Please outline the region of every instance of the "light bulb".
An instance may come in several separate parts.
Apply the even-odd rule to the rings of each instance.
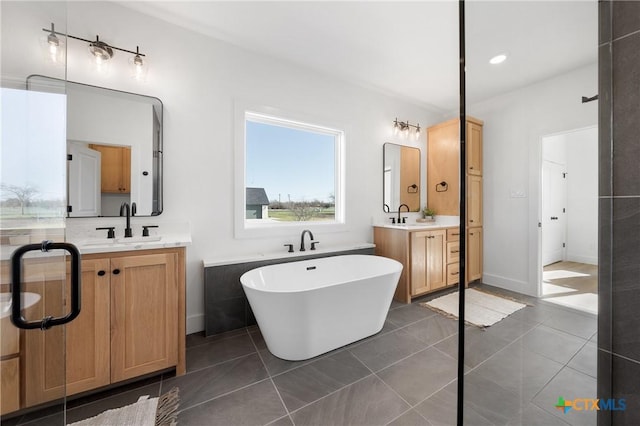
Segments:
[[[136,47],[136,52],[135,56],[131,57],[129,61],[131,68],[131,77],[140,82],[144,82],[146,80],[146,76],[148,69],[148,63],[146,57],[143,58],[144,55],[140,54],[138,45]]]
[[[416,129],[415,134],[415,139],[418,140],[420,138],[421,132],[419,125],[418,126]]]
[[[53,62],[57,62],[58,50],[58,44],[54,44],[50,42],[49,43],[49,53],[50,57]]]
[[[65,50],[64,45],[65,39],[58,38],[55,31],[54,24],[51,24],[51,30],[44,30],[49,33],[41,38],[41,42],[43,50],[43,54],[46,62],[55,66],[64,65],[65,61]]]

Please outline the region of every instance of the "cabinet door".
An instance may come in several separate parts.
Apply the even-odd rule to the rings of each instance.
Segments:
[[[131,149],[127,147],[104,145],[100,145],[90,144],[90,148],[101,152],[101,192],[106,193],[130,193],[130,179]]]
[[[2,397],[0,400],[0,414],[3,415],[15,411],[19,409],[20,385],[19,362],[19,357],[12,358],[0,361],[0,393]]]
[[[81,313],[77,318],[66,326],[66,362],[67,394],[73,394],[106,385],[110,383],[110,336],[110,310],[109,259],[104,259],[82,260],[82,285],[81,290],[82,298]]]
[[[480,228],[472,228],[468,230],[467,266],[467,283],[477,280],[482,278],[483,256],[482,250],[483,248],[482,229]]]
[[[81,290],[82,298],[80,315],[73,321],[63,327],[54,327],[43,333],[39,330],[29,330],[24,332],[24,355],[23,360],[25,380],[25,406],[29,407],[43,402],[62,397],[65,393],[65,377],[66,379],[66,393],[70,395],[76,393],[109,383],[109,275],[97,276],[97,270],[108,270],[109,260],[82,260],[82,271]],[[26,282],[26,290],[41,295],[41,302],[30,308],[30,317],[43,317],[45,311],[61,315],[69,310],[63,302],[61,294],[69,294],[68,269],[66,282],[58,277],[65,273],[55,273],[56,264],[45,268],[40,279]],[[66,370],[60,367],[66,364]],[[65,284],[67,291],[62,291]]]
[[[411,232],[411,257],[410,261],[411,269],[411,297],[425,292],[429,290],[427,278],[427,250],[430,232],[420,231],[422,232]]]
[[[429,290],[435,290],[446,286],[447,277],[446,274],[446,231],[442,230],[437,231],[429,231],[429,235],[427,239],[427,278]]]
[[[469,175],[473,175],[482,176],[482,126],[472,122],[467,122],[466,142],[467,164],[467,172]]]
[[[482,177],[476,176],[468,176],[467,199],[467,227],[477,227],[482,226]]]
[[[111,320],[112,324],[111,357],[111,381],[115,382],[177,365],[178,354],[178,309],[177,254],[173,253],[111,258]]]
[[[23,368],[24,380],[22,384],[24,388],[24,406],[29,407],[44,402],[63,397],[65,393],[64,359],[65,347],[65,326],[61,327],[53,327],[44,332],[38,329],[25,330],[21,332],[21,339],[24,343],[22,354],[21,367]],[[26,292],[37,293],[40,297],[39,302],[25,310],[25,318],[42,318],[46,315],[59,316],[66,314],[63,298],[66,283],[64,265],[59,265],[59,261],[51,260],[50,264],[32,265],[25,260],[24,276],[32,272],[32,276],[26,277],[23,286]]]
[[[446,255],[445,250],[446,230],[437,230],[435,231],[429,231],[411,232],[411,295],[414,296],[446,286]]]

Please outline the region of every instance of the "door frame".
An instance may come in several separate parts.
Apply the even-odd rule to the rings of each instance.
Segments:
[[[535,285],[536,292],[535,296],[539,298],[543,295],[543,291],[542,280],[543,276],[542,253],[542,193],[543,185],[542,181],[543,151],[543,139],[550,137],[584,131],[594,129],[598,130],[598,123],[587,126],[565,130],[541,135],[537,140],[537,145],[533,147],[536,160],[530,162],[531,166],[530,171],[531,179],[530,184],[532,187],[530,192],[537,195],[530,198],[530,218],[537,218],[535,222],[531,221],[529,228],[529,240],[530,248],[532,249],[529,262],[529,275],[530,283]]]

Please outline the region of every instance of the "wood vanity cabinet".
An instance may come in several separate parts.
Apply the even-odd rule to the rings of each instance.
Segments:
[[[89,147],[101,153],[101,192],[106,193],[130,193],[131,171],[131,148],[118,146],[90,144]]]
[[[411,296],[413,297],[421,295],[434,290],[440,289],[446,285],[446,230],[430,230],[428,231],[419,231],[411,232],[411,257],[410,261],[411,267]]]
[[[427,195],[428,207],[435,210],[440,215],[459,215],[460,173],[460,124],[459,119],[453,119],[427,128]],[[466,283],[482,278],[482,237],[483,215],[483,121],[467,116],[466,129],[466,167],[465,174],[467,195],[466,202],[466,234],[467,234],[465,259]],[[453,272],[454,265],[450,267],[448,277],[449,283],[457,279],[457,271]],[[472,239],[473,244],[469,244],[471,232],[476,232]],[[438,185],[442,182],[447,182],[446,186]]]
[[[179,248],[83,255],[82,261],[81,314],[64,328],[55,327],[43,333],[38,330],[23,331],[24,343],[21,359],[24,364],[24,399],[22,408],[59,398],[64,395],[64,371],[62,365],[66,365],[66,395],[72,395],[149,373],[175,367],[177,376],[186,372],[185,348],[185,248]],[[29,317],[36,317],[46,310],[67,311],[61,304],[61,286],[65,284],[58,278],[26,283],[26,290],[41,294],[41,303],[33,306],[42,312],[30,313]]]
[[[450,277],[457,277],[457,267],[456,248],[458,244],[459,233],[458,228],[440,228],[424,230],[412,230],[375,226],[374,232],[375,254],[394,259],[403,264],[403,269],[393,299],[403,303],[410,303],[412,298],[438,290],[450,285],[457,283],[457,279],[453,282]]]

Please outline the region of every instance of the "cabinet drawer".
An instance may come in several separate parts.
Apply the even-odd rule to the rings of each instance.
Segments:
[[[446,262],[447,264],[460,261],[459,260],[459,241],[456,241],[452,242],[447,242],[447,247]]]
[[[453,263],[447,265],[447,285],[453,285],[458,283],[459,281],[459,263]]]
[[[447,229],[447,240],[448,242],[453,241],[459,241],[460,232],[459,228],[453,228],[451,229]]]

